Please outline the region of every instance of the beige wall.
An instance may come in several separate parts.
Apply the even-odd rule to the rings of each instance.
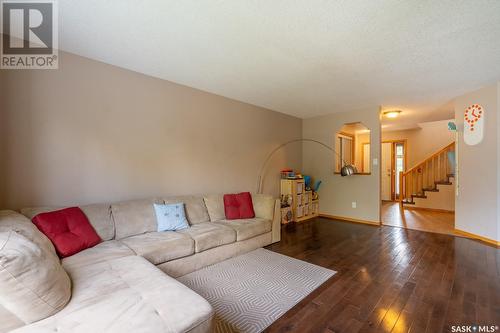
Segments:
[[[458,170],[459,194],[455,201],[456,216],[455,227],[461,230],[499,241],[500,217],[499,205],[500,187],[500,164],[499,160],[500,152],[500,141],[499,136],[500,122],[499,118],[500,110],[500,88],[498,83],[456,98],[454,102],[457,127],[460,129],[460,137],[458,145]],[[463,140],[463,115],[465,108],[472,104],[479,104],[483,106],[486,112],[485,117],[484,140],[477,145],[473,146],[466,145]]]
[[[455,140],[455,134],[447,129],[448,120],[443,121],[439,121],[422,123],[420,129],[414,129],[398,131],[382,131],[382,140],[398,140],[407,139],[407,169],[411,168],[431,155]]]
[[[60,70],[37,70],[0,71],[1,97],[1,149],[0,208],[19,208],[23,206],[80,204],[145,197],[155,195],[188,194],[215,192],[256,191],[259,168],[266,156],[274,147],[287,140],[301,137],[302,123],[300,119],[193,89],[66,53],[60,53]],[[278,196],[279,170],[285,166],[301,169],[301,144],[296,144],[280,151],[271,161],[264,184],[264,191]]]
[[[304,173],[323,181],[319,192],[320,196],[320,213],[325,214],[379,222],[380,194],[380,167],[372,165],[371,175],[356,175],[349,177],[343,177],[334,174],[334,159],[331,152],[320,146],[312,143],[303,143],[303,165]],[[380,123],[378,106],[367,110],[355,112],[346,112],[336,113],[324,116],[310,118],[303,120],[303,134],[304,138],[316,139],[333,147],[336,134],[345,123],[361,122],[371,130],[371,158],[377,158],[380,162]],[[357,202],[357,208],[351,208],[353,201]]]

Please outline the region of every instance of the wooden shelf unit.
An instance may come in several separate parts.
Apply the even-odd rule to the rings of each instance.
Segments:
[[[291,206],[293,221],[298,222],[304,221],[319,216],[319,200],[312,200],[312,191],[305,191],[305,184],[303,179],[281,179],[281,195],[287,195],[291,196],[292,200]]]

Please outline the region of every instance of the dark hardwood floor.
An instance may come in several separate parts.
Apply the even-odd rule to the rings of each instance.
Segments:
[[[268,246],[268,249],[337,271],[337,274],[303,300],[267,329],[268,332],[406,332],[418,333],[451,332],[451,325],[500,325],[500,250],[473,240],[452,236],[386,226],[378,227],[319,218],[310,221],[283,226],[281,242]]]

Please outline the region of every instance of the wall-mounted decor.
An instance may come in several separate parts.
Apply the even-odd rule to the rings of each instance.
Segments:
[[[464,142],[468,145],[475,145],[479,144],[482,140],[484,135],[484,125],[485,111],[482,106],[477,104],[473,104],[466,109],[464,113]]]

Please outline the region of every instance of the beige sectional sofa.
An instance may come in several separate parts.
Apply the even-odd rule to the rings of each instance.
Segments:
[[[267,245],[280,240],[279,202],[270,196],[262,195],[252,195],[256,217],[252,219],[225,221],[222,195],[208,195],[204,196],[183,196],[130,201],[111,204],[94,204],[80,207],[104,242],[69,257],[59,260],[52,244],[29,220],[36,214],[56,209],[51,207],[22,209],[20,214],[13,211],[0,211],[0,332],[66,332],[211,332],[213,311],[206,300],[179,282],[175,278],[242,253]],[[179,231],[158,232],[153,203],[170,203],[184,202],[190,228]]]

